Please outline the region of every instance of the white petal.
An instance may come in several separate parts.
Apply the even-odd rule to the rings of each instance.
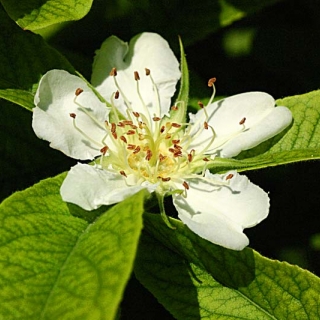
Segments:
[[[112,78],[109,73],[113,67],[117,68],[117,80],[122,90],[127,98],[132,104],[133,111],[144,112],[141,101],[138,95],[134,78],[134,71],[138,71],[140,76],[139,82],[141,95],[151,114],[156,113],[159,117],[155,93],[150,78],[145,75],[145,68],[150,69],[152,77],[157,85],[161,102],[161,113],[162,115],[168,112],[170,105],[170,101],[175,91],[176,84],[180,77],[179,63],[170,48],[167,42],[160,36],[154,33],[143,33],[133,38],[128,44],[113,36],[107,39],[96,53],[93,66],[93,72],[91,82],[105,98],[109,102],[111,96],[117,89]],[[126,114],[126,108],[123,101],[123,97],[120,93],[120,98],[115,102],[118,109],[124,114]]]
[[[261,92],[249,92],[230,97],[216,102],[210,105],[206,109],[209,116],[208,124],[213,127],[216,138],[208,150],[208,154],[216,154],[221,157],[232,157],[237,155],[242,151],[252,148],[283,131],[292,121],[292,116],[290,111],[285,107],[275,107],[275,101],[269,94]],[[205,117],[202,109],[197,114],[190,117],[192,123],[199,122],[199,126],[195,126],[194,130],[190,134],[195,135],[198,130],[202,130],[200,135],[199,133],[190,146],[190,149],[196,149],[200,146],[208,144],[213,134],[211,130],[203,130],[202,127]],[[243,126],[238,123],[245,118],[244,122],[245,130],[243,130]]]
[[[106,171],[97,167],[79,163],[76,166],[72,167],[62,185],[60,191],[63,200],[77,205],[86,210],[91,210],[96,209],[102,205],[110,205],[121,201],[138,192],[143,189],[148,189],[150,193],[156,189],[157,185],[140,185],[128,186],[126,183],[126,178],[119,174]]]
[[[37,91],[35,97],[35,103],[36,107],[33,110],[33,118],[32,125],[35,132],[39,138],[49,141],[51,147],[59,150],[71,157],[84,160],[91,159],[100,154],[100,150],[102,146],[101,141],[107,132],[100,127],[74,103],[75,93],[76,89],[80,88],[84,90],[75,100],[88,110],[93,117],[103,125],[104,121],[108,119],[109,110],[105,104],[101,103],[92,91],[83,80],[63,70],[51,70],[42,77]],[[95,144],[87,139],[74,128],[72,119],[69,113],[75,113],[77,126],[98,143]]]
[[[212,175],[208,170],[205,175],[205,179],[198,178],[187,180],[190,188],[187,192],[187,197],[185,198],[179,195],[174,196],[174,204],[178,212],[180,218],[190,229],[201,237],[216,244],[235,250],[242,250],[249,243],[247,238],[243,231],[244,228],[252,227],[260,222],[267,217],[269,209],[269,199],[267,194],[260,188],[249,181],[247,177],[239,175],[236,171],[231,171],[223,175]],[[226,178],[229,174],[233,174],[228,186],[222,186],[218,184],[227,181]]]

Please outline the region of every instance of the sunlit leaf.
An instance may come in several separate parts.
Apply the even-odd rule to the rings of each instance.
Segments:
[[[145,218],[145,230],[141,240],[136,262],[135,271],[138,278],[177,319],[263,319],[318,319],[320,315],[318,307],[320,300],[320,279],[307,271],[285,263],[264,258],[256,252],[248,248],[240,252],[226,249],[212,244],[198,237],[180,222],[171,220],[177,229],[173,230],[166,227],[158,216],[147,214]]]
[[[79,208],[73,216],[74,209],[62,201],[59,192],[60,186],[65,174],[48,179],[22,192],[18,192],[4,201],[0,206],[0,271],[0,296],[1,302],[0,319],[91,319],[114,319],[125,286],[131,272],[142,224],[142,218],[144,194],[140,193],[103,212],[91,224],[79,217]],[[96,212],[90,212],[94,216]]]
[[[29,30],[36,30],[58,23],[69,21],[78,20],[84,17],[90,10],[93,0],[63,0],[65,1],[57,0],[19,0],[18,2],[14,0],[1,0],[2,4],[9,15],[21,28]]]

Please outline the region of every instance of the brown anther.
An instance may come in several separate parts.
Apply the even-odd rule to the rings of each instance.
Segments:
[[[166,134],[165,139],[170,139],[171,138],[171,134]]]
[[[193,158],[193,154],[191,152],[187,155],[188,159],[188,162],[192,162]]]
[[[174,148],[178,150],[181,150],[183,148],[177,144],[174,144]]]
[[[153,119],[152,117],[153,121],[160,121],[162,119],[159,117],[153,117]]]
[[[180,143],[180,140],[179,139],[175,140],[172,140],[173,145],[174,144],[176,144]]]
[[[74,119],[76,118],[76,114],[74,113],[70,113],[69,116]]]
[[[131,128],[135,130],[136,128],[137,130],[138,126],[131,124],[133,125],[130,125]]]
[[[172,127],[179,128],[181,127],[181,124],[176,123],[172,123]]]
[[[75,92],[75,95],[78,96],[83,92],[83,89],[79,88],[77,88]]]
[[[149,150],[149,146],[147,145],[145,145],[142,150],[145,151]]]
[[[162,178],[161,176],[161,180],[164,182],[167,182],[171,180],[171,178],[170,177]]]
[[[213,87],[214,83],[216,82],[216,78],[214,77],[208,80],[208,87]]]
[[[121,122],[125,125],[131,125],[134,123],[130,120],[125,120]]]
[[[115,92],[114,98],[117,99],[118,99],[120,94],[118,90]]]
[[[234,175],[230,173],[230,174],[227,175],[226,180],[228,180],[232,179]]]
[[[105,121],[105,125],[108,126],[109,126],[109,123],[106,119]]]
[[[199,102],[196,104],[198,104],[200,108],[204,108],[204,104],[200,101],[197,101]]]
[[[110,72],[110,76],[117,76],[117,69],[116,68],[112,68]]]
[[[169,152],[174,153],[177,151],[173,148],[169,148],[169,150],[168,148]]]
[[[113,135],[114,139],[117,139],[117,133],[116,132],[112,132],[112,137]]]
[[[116,124],[115,123],[111,123],[111,132],[114,133],[115,133],[116,129]]]
[[[160,133],[163,133],[165,130],[165,126],[162,126],[160,130]]]
[[[202,159],[202,160],[206,162],[211,161],[206,157]]]
[[[104,155],[105,155],[109,148],[107,147],[109,146],[104,146],[104,147],[100,149],[100,152]]]
[[[189,190],[189,185],[185,180],[182,185],[183,185],[183,187],[187,190]]]
[[[160,162],[161,162],[167,158],[167,156],[163,156],[162,154],[159,154],[159,158]]]
[[[207,131],[208,127],[209,127],[207,122],[205,121],[204,123],[204,127]]]
[[[127,143],[127,139],[123,136],[120,136],[120,140],[121,140],[125,143]]]
[[[128,144],[127,149],[130,150],[134,150],[136,147],[136,145],[132,144]]]
[[[138,154],[136,153],[140,152],[141,149],[140,146],[138,146],[134,149],[133,154]]]
[[[122,176],[127,177],[126,173],[124,172],[126,171],[121,170],[120,173]]]
[[[137,112],[133,112],[135,111],[132,112],[135,117],[137,118],[141,115]]]
[[[134,79],[137,81],[141,80],[140,79],[139,73],[136,71],[134,71]]]
[[[124,128],[123,127],[125,126],[123,122],[119,122],[117,126]]]
[[[174,154],[174,157],[178,157],[182,156],[182,152],[180,150],[176,150]]]
[[[134,130],[128,130],[126,134],[129,135],[133,135],[137,132]]]
[[[149,76],[151,72],[150,73],[150,69],[146,68],[145,67],[146,76]]]
[[[147,149],[147,154],[145,158],[148,162],[151,158],[152,156],[152,151],[149,149],[148,151]]]
[[[171,110],[176,111],[178,110],[178,107],[177,106],[173,106],[172,105]]]
[[[245,123],[246,119],[246,117],[245,117],[238,123],[241,125],[243,125]]]

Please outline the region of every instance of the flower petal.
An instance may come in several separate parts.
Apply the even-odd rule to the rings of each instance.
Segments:
[[[51,147],[59,150],[71,157],[84,160],[91,159],[100,154],[100,150],[102,146],[101,141],[106,133],[104,129],[100,127],[74,103],[75,92],[78,87],[84,90],[75,100],[82,105],[95,119],[103,125],[104,121],[108,119],[109,110],[105,104],[101,103],[92,91],[83,80],[63,70],[51,70],[42,77],[37,91],[35,97],[35,104],[36,106],[33,110],[33,117],[32,126],[37,136],[42,139],[49,141]],[[70,112],[76,114],[76,122],[78,127],[90,136],[96,143],[85,138],[73,125],[73,120],[70,116]]]
[[[254,226],[267,217],[269,209],[269,200],[268,196],[262,189],[250,182],[246,176],[242,176],[233,170],[223,175],[212,174],[207,170],[204,179],[201,177],[187,180],[189,187],[186,198],[180,195],[173,195],[173,201],[180,218],[190,229],[201,237],[213,243],[235,250],[241,250],[250,243],[247,238],[242,229]],[[228,181],[229,185],[220,185],[227,183]]]
[[[120,202],[143,189],[147,189],[150,193],[156,189],[157,185],[147,184],[128,186],[124,177],[120,174],[111,172],[101,169],[96,166],[92,166],[78,163],[76,166],[72,167],[62,185],[60,191],[63,200],[77,205],[86,210],[92,210],[96,209],[102,205],[109,205]]]
[[[210,126],[214,129],[215,137],[214,141],[207,150],[207,154],[215,154],[221,157],[233,157],[237,155],[242,151],[252,148],[283,131],[292,121],[292,115],[289,109],[285,107],[275,107],[275,101],[269,94],[261,92],[248,92],[230,97],[216,102],[206,107],[209,119],[206,120],[203,109],[195,115],[190,115],[191,123],[195,123],[198,121],[199,125],[195,127],[191,134],[194,135],[201,129],[201,133],[196,136],[189,149],[194,149],[198,148],[209,143],[212,138],[213,134],[212,130],[205,130],[201,127],[204,121],[207,121]]]
[[[134,72],[138,70],[140,77],[139,85],[141,94],[145,103],[150,110],[150,114],[160,116],[158,110],[156,97],[150,77],[146,77],[145,68],[151,69],[151,74],[158,88],[161,107],[161,115],[166,114],[169,110],[171,98],[175,91],[176,84],[180,77],[179,64],[168,44],[162,37],[154,33],[142,33],[131,40],[129,45],[118,38],[113,36],[104,41],[101,48],[97,52],[94,60],[92,77],[91,82],[105,98],[109,102],[112,95],[117,89],[113,77],[108,75],[112,68],[117,68],[117,76],[116,78],[121,90],[132,105],[132,109],[137,112],[144,112],[136,87],[136,82],[134,79]],[[120,112],[126,115],[126,109],[122,93],[115,103]]]

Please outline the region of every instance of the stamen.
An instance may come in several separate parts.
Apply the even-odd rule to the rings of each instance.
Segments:
[[[109,146],[104,146],[104,147],[100,149],[100,151],[105,157],[105,155],[109,148],[107,147]]]
[[[245,117],[238,123],[241,125],[243,125],[245,123],[246,119],[246,117]]]
[[[190,190],[188,189],[190,188],[188,183],[185,181],[184,181],[182,185],[183,185],[183,186],[186,190]]]
[[[179,128],[181,127],[181,124],[175,123],[171,123],[172,127]]]
[[[76,114],[75,113],[71,113],[69,114],[71,118],[75,119],[76,118]]]
[[[176,111],[178,110],[178,107],[177,106],[173,106],[172,105],[171,110]]]
[[[140,114],[137,112],[132,111],[134,112],[132,112],[133,114],[136,118],[140,117]]]
[[[136,71],[134,71],[134,79],[137,81],[141,80],[140,79],[139,73]]]
[[[152,152],[149,148],[147,151],[147,154],[145,158],[148,162],[152,157]]]
[[[153,121],[160,121],[162,119],[159,117],[153,117],[153,119],[152,117]]]
[[[83,89],[79,88],[77,88],[75,92],[75,95],[78,96],[83,92]]]
[[[111,69],[113,70],[110,71],[110,76],[114,76],[113,77],[117,76],[117,70],[115,67]]]
[[[167,178],[162,178],[160,179],[164,182],[167,182],[171,180],[171,178],[169,177],[165,177]]]
[[[161,154],[159,154],[159,159],[161,163],[163,161],[168,157]]]
[[[133,135],[137,132],[133,130],[132,130],[128,130],[126,134],[129,135]]]
[[[111,123],[111,132],[114,133],[116,132],[116,124],[115,123]]]
[[[230,174],[227,175],[226,180],[228,180],[232,179],[234,175],[230,173]]]
[[[172,143],[175,144],[181,143],[180,142],[179,138],[178,140],[172,140]]]
[[[120,140],[121,140],[125,143],[127,143],[127,139],[123,136],[120,136]]]
[[[206,129],[206,131],[209,127],[207,122],[205,120],[204,125],[204,129]]]
[[[124,172],[126,171],[121,170],[120,173],[122,176],[127,177],[126,173]]]
[[[211,78],[210,80],[209,78],[208,85],[208,86],[213,88],[213,92],[211,97],[207,105],[207,106],[211,104],[215,96],[216,90],[214,83],[216,82],[216,78]]]
[[[211,160],[206,157],[202,159],[203,161],[208,162]]]
[[[141,149],[140,146],[138,146],[134,149],[133,154],[138,154],[136,153],[140,152]]]
[[[160,130],[161,135],[165,130],[165,126],[162,126]]]
[[[146,75],[147,76],[151,75],[150,74],[150,69],[146,68],[145,67]]]
[[[118,90],[117,90],[114,95],[114,98],[117,99],[118,99],[120,94]]]
[[[130,150],[134,150],[136,147],[136,145],[132,144],[128,144],[127,149]]]
[[[202,110],[204,108],[204,104],[200,101],[197,102],[199,103],[197,103]]]
[[[112,135],[114,138],[115,139],[117,139],[117,133],[115,132],[113,132]]]

